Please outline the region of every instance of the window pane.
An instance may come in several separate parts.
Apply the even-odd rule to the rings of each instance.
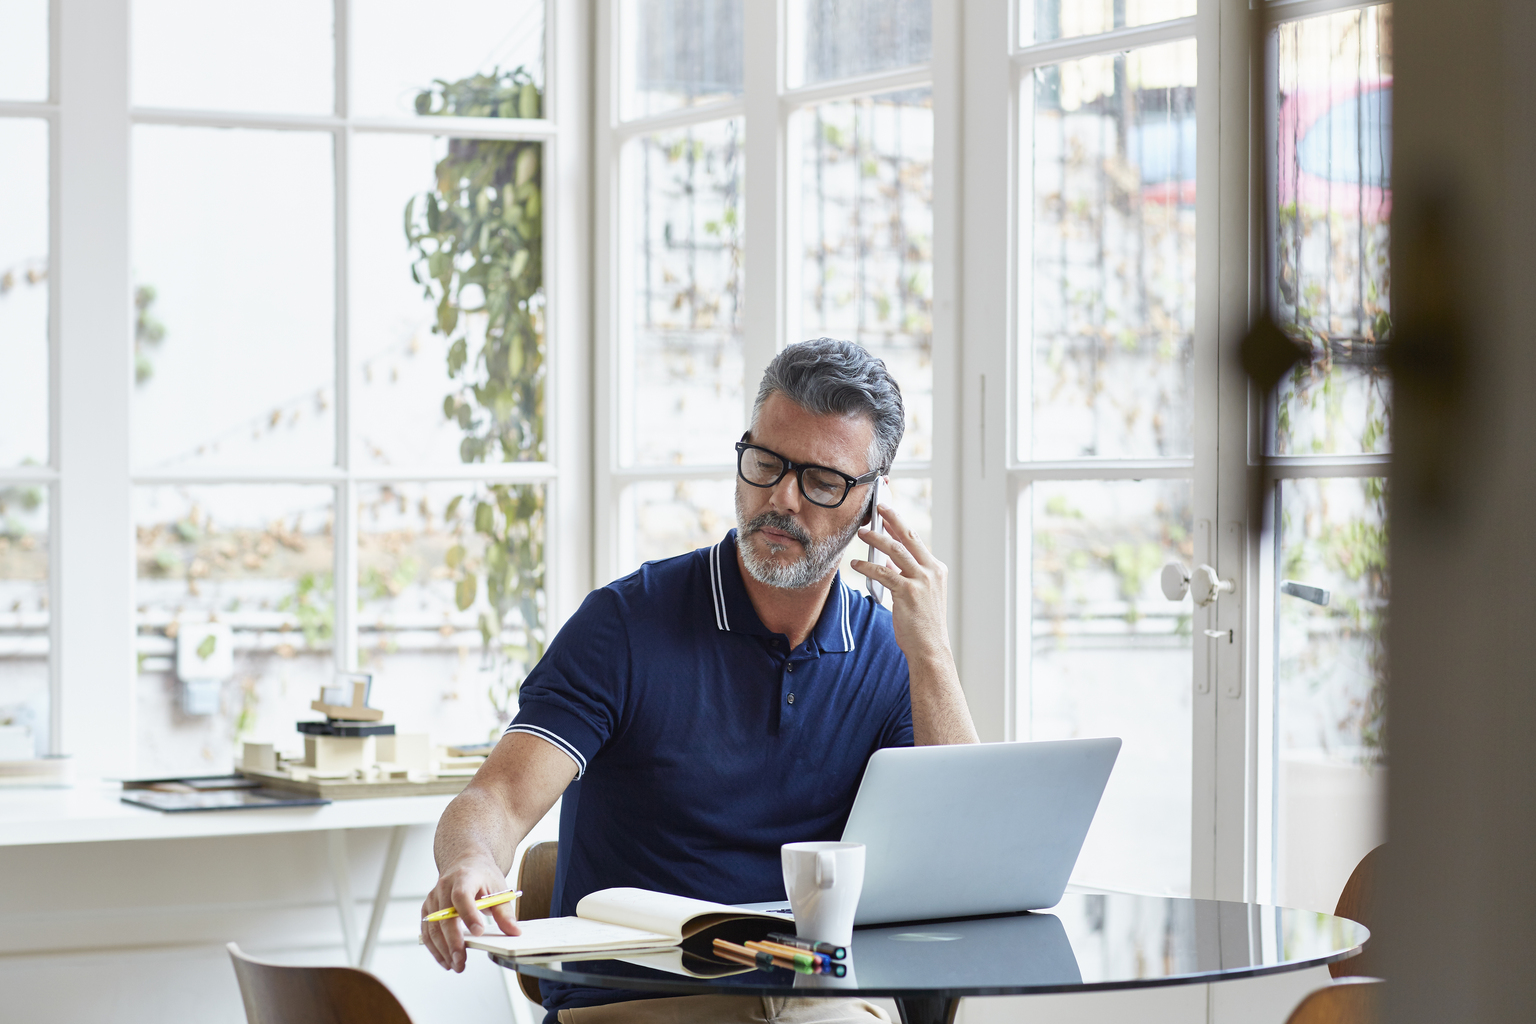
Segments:
[[[622,0],[619,6],[620,42],[620,106],[622,119],[633,119],[742,95],[744,0]]]
[[[1096,34],[1119,28],[1140,26],[1196,14],[1196,0],[1019,0],[1021,39],[1022,45]]]
[[[375,673],[380,705],[391,719],[416,731],[430,731],[438,743],[481,742],[496,735],[516,711],[516,689],[542,654],[546,637],[546,593],[544,581],[545,489],[542,485],[490,485],[469,483],[367,485],[360,490],[358,513],[359,659],[361,670]]]
[[[741,119],[732,119],[639,137],[625,146],[621,176],[621,253],[621,299],[628,300],[621,315],[620,454],[622,464],[733,464],[732,445],[745,429],[741,315],[743,222],[741,193],[743,162]]]
[[[1118,735],[1124,744],[1072,878],[1083,884],[1186,896],[1190,885],[1192,733],[1192,603],[1167,601],[1159,589],[1159,571],[1170,560],[1189,565],[1192,554],[1191,484],[1183,479],[1154,481],[1037,483],[1020,500],[1021,549],[1032,588],[1023,635],[1030,637],[1018,693],[1018,736],[1032,741]]]
[[[4,33],[0,33],[0,99],[20,101],[46,101],[49,97],[49,0],[7,0],[3,8]],[[5,152],[11,152],[7,147],[0,146]]]
[[[1382,638],[1390,596],[1384,479],[1282,480],[1276,607],[1277,680],[1275,706],[1276,903],[1322,911],[1334,906],[1352,869],[1367,852],[1385,839],[1386,760],[1384,722],[1387,678]]]
[[[932,458],[933,118],[931,91],[927,88],[817,105],[800,113],[794,132],[800,145],[798,194],[801,256],[800,338],[829,336],[856,341],[885,361],[901,386],[908,419],[900,458]]]
[[[543,0],[447,0],[433,4],[429,19],[436,25],[457,29],[423,30],[423,6],[407,0],[370,0],[350,7],[352,86],[349,98],[352,114],[364,116],[415,115],[418,96],[436,80],[452,82],[476,76],[524,70],[535,91],[526,101],[518,95],[507,108],[497,101],[495,117],[541,117],[537,93],[543,89],[545,12]]]
[[[138,126],[133,134],[133,262],[138,310],[137,379],[133,407],[133,455],[138,469],[253,466],[316,467],[333,460],[334,304],[334,210],[331,136],[318,133]]]
[[[397,466],[544,458],[544,383],[546,378],[542,265],[542,144],[535,142],[471,140],[361,133],[353,139],[351,280],[353,455],[356,465]],[[446,273],[452,273],[449,306],[440,307]],[[488,265],[497,270],[478,279],[472,268]],[[411,214],[409,238],[401,228],[405,212]],[[439,212],[429,215],[428,202],[436,202]],[[435,255],[452,254],[451,263]]]
[[[1021,417],[1020,450],[1037,459],[1186,456],[1192,452],[1190,424],[1195,283],[1195,43],[1187,41],[1038,68],[1025,88],[1029,101],[1023,137],[1032,140],[1032,192],[1023,206],[1032,213],[1031,248],[1020,284],[1028,360],[1020,360],[1027,379],[1020,389],[1033,397],[1033,417]]]
[[[48,489],[41,484],[0,484],[0,760],[23,759],[48,753],[50,702],[50,617],[49,584],[50,561]]]
[[[229,771],[241,741],[276,742],[282,750],[302,747],[293,723],[312,716],[308,704],[334,673],[333,503],[330,487],[290,485],[231,485],[223,486],[140,486],[134,492],[137,568],[135,600],[138,662],[138,773],[148,775]],[[208,714],[188,714],[185,683],[178,676],[178,650],[195,639],[215,663],[219,636],[210,643],[204,632],[208,622],[229,629],[233,668],[215,680],[216,709]]]
[[[0,375],[0,466],[47,463],[49,456],[49,158],[47,122],[39,119],[0,119],[0,194],[8,198],[0,207],[0,363],[5,369]]]
[[[332,3],[300,0],[132,0],[132,101],[135,106],[329,115],[333,110],[335,89]]]
[[[1392,86],[1389,7],[1382,6],[1282,24],[1274,35],[1278,84],[1274,123],[1277,197],[1274,226],[1277,274],[1273,304],[1278,320],[1313,349],[1313,363],[1288,374],[1282,383],[1272,450],[1280,454],[1344,454],[1387,451],[1390,396],[1382,349],[1391,332],[1389,242]]]
[[[791,0],[789,83],[791,87],[883,71],[925,63],[932,57],[932,5],[930,0]]]
[[[667,558],[717,543],[736,523],[734,500],[735,483],[733,478],[716,480],[650,481],[631,485],[621,492],[619,520],[620,541],[619,570],[622,577],[645,562]]]

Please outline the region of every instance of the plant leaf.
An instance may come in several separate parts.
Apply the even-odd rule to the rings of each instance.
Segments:
[[[474,602],[478,587],[477,576],[473,573],[465,573],[458,581],[455,588],[455,602],[458,609],[462,611],[468,609]]]

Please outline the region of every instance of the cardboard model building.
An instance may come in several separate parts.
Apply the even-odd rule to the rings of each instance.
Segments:
[[[373,722],[382,722],[383,712],[367,706],[372,680],[371,674],[339,674],[335,684],[322,687],[320,699],[311,702],[311,709],[324,713],[330,721]]]
[[[325,721],[300,721],[296,727],[304,736],[304,755],[301,761],[288,760],[269,743],[245,743],[240,771],[268,785],[332,798],[458,792],[483,762],[484,754],[467,755],[461,748],[434,748],[428,733],[397,733],[394,725],[383,723],[383,711],[368,706],[372,677],[365,673],[342,673],[332,685],[324,686],[310,707],[325,714]]]

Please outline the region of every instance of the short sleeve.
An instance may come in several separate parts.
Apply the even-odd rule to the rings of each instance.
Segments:
[[[910,692],[909,690],[900,697],[883,727],[879,743],[880,748],[893,747],[910,747],[915,745]]]
[[[519,710],[506,732],[525,732],[545,740],[570,756],[576,765],[578,780],[585,772],[588,764],[613,733],[622,715],[631,670],[628,638],[617,596],[607,587],[591,592],[576,613],[566,622],[519,690]]]

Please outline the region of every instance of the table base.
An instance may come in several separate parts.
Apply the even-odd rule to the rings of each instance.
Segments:
[[[959,998],[929,997],[897,998],[896,1002],[900,1016],[901,1024],[953,1024],[960,1002]]]

